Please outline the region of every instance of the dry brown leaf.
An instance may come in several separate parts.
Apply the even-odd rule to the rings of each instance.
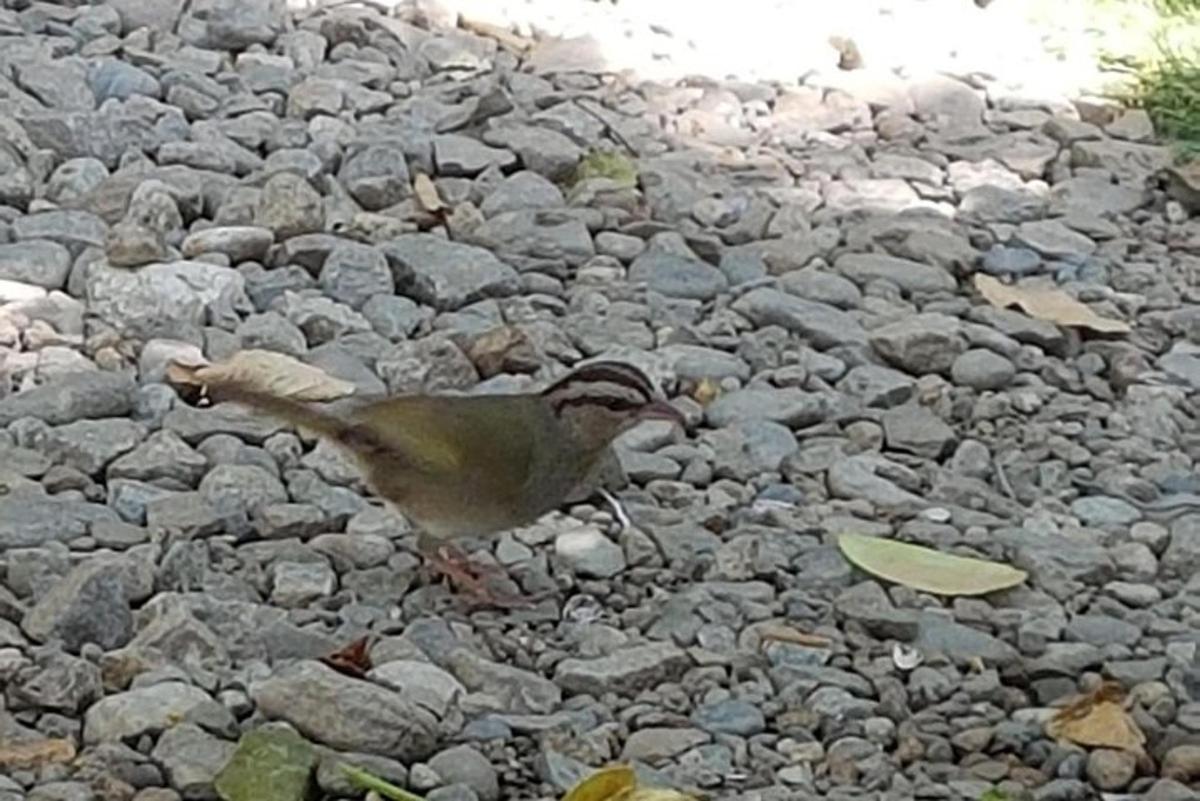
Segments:
[[[438,190],[432,180],[425,173],[418,173],[413,182],[413,191],[421,207],[430,214],[436,214],[446,211],[447,207],[440,197]]]
[[[998,308],[1005,308],[1013,305],[1018,306],[1032,317],[1068,327],[1085,327],[1102,333],[1126,333],[1132,330],[1131,326],[1123,321],[1102,317],[1063,291],[1052,286],[1030,285],[1006,285],[994,277],[981,273],[976,273],[974,279],[975,287],[987,301]]]
[[[831,646],[831,642],[828,638],[821,635],[812,634],[800,631],[790,626],[779,624],[768,624],[757,628],[761,644],[764,648],[769,642],[780,642],[818,648],[827,648]]]
[[[172,361],[167,368],[167,378],[174,383],[214,388],[231,384],[302,401],[328,401],[347,396],[355,391],[354,385],[331,376],[322,370],[286,355],[264,350],[251,349],[238,352],[225,362],[196,365]]]
[[[332,668],[346,675],[356,678],[362,678],[371,670],[372,666],[368,651],[370,640],[370,636],[363,636],[344,647],[326,656],[322,657],[320,661]]]
[[[614,801],[627,795],[636,787],[636,777],[633,769],[630,765],[619,764],[605,767],[593,772],[576,783],[563,798],[562,801]]]
[[[1059,740],[1065,740],[1088,747],[1117,749],[1144,756],[1145,736],[1125,707],[1125,695],[1120,685],[1113,682],[1105,682],[1091,692],[1074,699],[1071,703],[1057,711],[1047,722],[1045,729],[1048,735]]]
[[[0,741],[0,769],[9,770],[28,770],[52,763],[68,763],[75,758],[76,750],[72,740],[60,738],[20,741]]]

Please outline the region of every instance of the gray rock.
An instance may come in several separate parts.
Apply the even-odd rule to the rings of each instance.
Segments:
[[[1069,228],[1059,220],[1039,220],[1022,223],[1018,228],[1014,237],[1017,242],[1047,258],[1065,261],[1076,264],[1081,263],[1097,249],[1097,244],[1088,237]]]
[[[765,717],[758,705],[742,700],[733,698],[700,707],[692,716],[692,721],[700,728],[710,733],[731,734],[743,737],[749,737],[763,732],[766,727]]]
[[[104,506],[79,501],[37,497],[10,496],[6,498],[0,497],[0,549],[36,547],[49,542],[67,542],[87,535],[91,526],[99,522],[120,522],[114,510]]]
[[[138,446],[146,435],[145,428],[139,423],[122,419],[103,419],[99,420],[80,420],[50,429],[43,429],[32,433],[27,440],[22,440],[23,444],[36,448],[51,458],[55,463],[70,466],[89,476],[98,476],[110,462]]]
[[[759,420],[768,420],[786,425],[790,428],[802,428],[817,424],[828,418],[835,406],[834,398],[829,393],[814,393],[792,388],[769,388],[753,386],[721,395],[705,409],[706,420],[714,427],[721,428],[738,421]]]
[[[1088,496],[1077,499],[1071,503],[1071,511],[1087,526],[1126,526],[1141,519],[1143,515],[1141,511],[1130,503],[1118,498],[1099,496]]]
[[[1003,389],[1010,386],[1016,374],[1016,367],[1010,360],[990,350],[979,348],[964,351],[956,357],[950,368],[951,379],[956,385],[963,386],[982,391]]]
[[[526,169],[543,176],[552,181],[560,181],[570,177],[584,152],[580,146],[564,133],[539,126],[506,124],[492,127],[484,132],[483,139],[486,143],[515,152]]]
[[[379,295],[391,295],[395,288],[393,275],[386,258],[377,249],[357,243],[349,242],[335,247],[326,259],[319,276],[321,288],[334,300],[359,310],[371,297]]]
[[[878,365],[867,364],[852,368],[836,385],[839,391],[861,400],[866,407],[890,408],[907,402],[913,396],[915,381],[911,376],[891,368]]]
[[[325,211],[321,196],[304,177],[287,172],[275,173],[264,185],[255,213],[254,225],[271,230],[275,239],[281,241],[295,236],[322,231],[325,223]]]
[[[301,660],[250,686],[250,694],[260,712],[270,718],[286,720],[307,737],[334,748],[384,755],[406,762],[425,759],[435,750],[437,721],[429,712],[387,689],[347,677],[317,662]]]
[[[369,674],[371,680],[397,691],[405,700],[428,710],[440,719],[444,719],[457,702],[467,694],[467,689],[458,679],[442,668],[427,662],[400,659],[389,661],[374,667]]]
[[[425,323],[432,319],[434,313],[429,308],[420,306],[410,298],[392,295],[375,295],[363,305],[361,312],[378,334],[392,341],[396,341],[410,337]]]
[[[560,533],[555,540],[555,555],[569,566],[572,571],[581,576],[592,578],[611,578],[625,569],[626,565],[625,557],[621,547],[608,538],[596,526],[585,526]]]
[[[748,292],[733,303],[731,308],[744,316],[757,326],[778,325],[809,340],[814,347],[822,349],[848,344],[864,344],[867,339],[867,334],[857,320],[849,314],[826,304],[808,301],[785,292],[768,288],[759,288]]]
[[[515,270],[482,248],[452,242],[427,234],[414,234],[398,237],[382,247],[395,278],[397,290],[440,310],[453,310],[487,297],[503,297],[517,293],[520,288],[520,280]]]
[[[711,300],[727,288],[728,282],[724,274],[716,268],[698,260],[656,250],[649,250],[636,257],[630,267],[628,277],[631,282],[645,282],[648,289],[667,296],[704,301]]]
[[[280,607],[289,608],[300,608],[320,599],[331,596],[337,586],[337,576],[329,565],[324,562],[306,562],[278,561],[272,567],[272,584],[271,601]]]
[[[338,177],[352,197],[366,210],[371,211],[383,209],[396,204],[407,198],[411,192],[411,181],[406,155],[402,148],[388,144],[378,144],[369,146],[347,158],[338,173]]]
[[[296,326],[305,334],[309,345],[315,347],[352,334],[370,332],[371,326],[364,316],[348,306],[341,304],[322,296],[301,296],[291,292],[286,292],[280,310],[292,324]]]
[[[459,134],[445,134],[433,138],[433,156],[438,173],[443,176],[460,177],[474,177],[489,167],[504,169],[512,167],[517,162],[517,155],[506,149],[491,147],[471,137]]]
[[[520,209],[499,213],[464,233],[464,239],[472,244],[491,250],[508,260],[530,259],[536,261],[564,262],[569,268],[582,266],[595,255],[595,247],[584,219],[568,210],[548,209]]]
[[[236,744],[212,736],[195,724],[185,723],[168,728],[161,736],[151,753],[156,762],[161,764],[172,787],[185,798],[194,799],[217,798],[214,786],[215,779],[232,757],[236,749]]]
[[[480,205],[480,212],[487,218],[503,212],[524,209],[555,208],[566,205],[563,195],[557,186],[541,175],[531,170],[523,170],[506,177],[485,197]]]
[[[999,244],[995,244],[985,253],[981,263],[984,272],[992,275],[1013,276],[1021,276],[1033,274],[1042,269],[1043,261],[1038,252],[1028,248],[1007,246]]]
[[[884,412],[882,418],[885,440],[889,448],[911,453],[930,459],[939,460],[948,454],[956,444],[957,436],[954,430],[925,406],[913,403],[907,403]]]
[[[39,212],[17,218],[12,224],[12,236],[17,242],[35,241],[51,241],[66,247],[73,257],[77,257],[86,247],[103,247],[107,233],[107,226],[101,218],[83,210],[57,210]]]
[[[780,276],[780,283],[787,291],[809,300],[844,309],[856,308],[862,305],[862,293],[854,283],[843,276],[811,268],[788,272]]]
[[[261,507],[288,501],[287,490],[276,476],[260,467],[253,465],[222,464],[214,467],[203,477],[198,488],[199,494],[222,514],[250,514]]]
[[[753,419],[734,422],[723,428],[702,434],[701,441],[713,449],[713,471],[719,477],[728,477],[743,482],[763,473],[777,471],[784,460],[799,450],[799,445],[794,434],[784,425],[766,420]]]
[[[72,260],[70,251],[62,245],[48,240],[28,240],[14,244],[0,244],[0,280],[14,281],[42,287],[46,289],[60,289],[64,287],[71,268]]]
[[[869,335],[869,342],[881,356],[896,367],[916,375],[923,375],[931,373],[944,373],[949,370],[958,356],[966,350],[966,343],[961,332],[961,324],[958,319],[939,313],[934,312],[912,315],[872,330]]]
[[[500,794],[499,778],[496,771],[487,758],[470,745],[458,745],[436,754],[430,759],[428,764],[441,778],[445,784],[463,784],[471,788],[481,801],[498,801]]]
[[[848,253],[839,257],[834,263],[834,268],[850,279],[861,285],[878,280],[890,281],[907,294],[917,293],[952,292],[958,287],[953,275],[940,268],[906,259],[874,253]]]
[[[167,681],[107,696],[94,704],[87,710],[84,721],[83,740],[88,744],[118,741],[163,731],[182,722],[190,722],[218,732],[232,732],[235,724],[231,713],[198,688],[178,681]]]
[[[103,320],[127,335],[149,339],[163,337],[197,343],[202,341],[201,327],[208,325],[234,327],[239,314],[249,311],[251,307],[245,292],[245,282],[241,274],[232,269],[202,262],[178,261],[148,265],[136,271],[96,264],[87,274],[87,296],[91,311]]]
[[[75,716],[103,696],[104,690],[100,667],[86,660],[57,650],[49,650],[38,655],[35,663],[22,670],[12,679],[10,697],[20,704]]]
[[[67,159],[56,168],[47,181],[45,189],[46,197],[56,203],[65,204],[82,198],[105,181],[109,176],[108,170],[102,162],[94,158]]]
[[[133,616],[127,596],[125,569],[116,563],[91,561],[79,565],[49,590],[29,611],[21,625],[30,637],[40,642],[55,638],[61,640],[68,650],[77,653],[84,644],[93,643],[106,650],[117,648],[129,641],[133,634]]]
[[[0,398],[0,425],[6,426],[23,417],[31,417],[52,425],[62,425],[80,420],[127,416],[132,410],[136,386],[128,376],[122,374],[90,371],[69,373],[29,390]]]
[[[1200,570],[1200,515],[1186,513],[1170,523],[1170,540],[1161,560],[1163,568],[1171,574],[1181,577],[1188,578]]]
[[[668,643],[651,643],[621,649],[605,656],[591,659],[568,658],[559,663],[555,672],[555,682],[568,692],[577,694],[588,693],[598,696],[607,693],[629,695],[679,677],[692,663],[685,652]]]
[[[181,243],[181,251],[185,258],[194,259],[207,254],[225,254],[234,265],[246,261],[262,261],[276,238],[274,232],[270,228],[247,225],[232,225],[208,228],[191,233]]]

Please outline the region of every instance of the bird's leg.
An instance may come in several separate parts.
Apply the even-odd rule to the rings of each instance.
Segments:
[[[497,566],[476,560],[452,543],[435,541],[429,538],[418,537],[418,546],[426,560],[429,567],[447,577],[454,584],[464,589],[468,595],[481,604],[505,608],[529,605],[530,600],[519,594],[497,590],[490,586],[487,577],[505,573]]]

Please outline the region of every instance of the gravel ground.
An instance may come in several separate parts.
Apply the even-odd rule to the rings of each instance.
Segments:
[[[346,759],[438,801],[556,798],[583,773],[616,759],[635,762],[646,777],[716,799],[1189,799],[1200,785],[1200,487],[1195,389],[1200,386],[1200,221],[1162,191],[1158,172],[1170,162],[1145,116],[976,75],[899,75],[872,67],[839,71],[840,50],[801,84],[692,78],[668,83],[603,73],[588,42],[495,38],[445,26],[445,14],[343,7],[289,16],[270,0],[115,0],[81,7],[18,2],[0,11],[0,535],[0,801],[166,801],[238,798],[221,781],[240,741],[277,737],[297,768],[253,801],[355,797],[334,765]],[[368,494],[343,456],[237,407],[199,408],[165,380],[166,363],[198,352],[218,361],[246,347],[295,355],[371,393],[531,387],[596,354],[645,367],[698,423],[693,435],[647,423],[618,443],[627,528],[602,501],[581,504],[472,548],[544,601],[516,612],[469,608],[421,569],[410,526]],[[950,600],[883,582],[851,567],[834,544],[841,532],[872,534],[1011,563],[1030,574],[1019,588]],[[1050,739],[1043,725],[1056,706],[1109,680],[1123,687],[1146,756]],[[1044,279],[1133,331],[1105,335],[992,306],[974,288],[978,277]],[[321,660],[367,633],[374,637],[366,676],[346,675]],[[435,213],[413,195],[417,175],[429,175],[445,208]],[[620,153],[604,177],[572,178],[599,153]],[[637,185],[610,176],[632,162]]]

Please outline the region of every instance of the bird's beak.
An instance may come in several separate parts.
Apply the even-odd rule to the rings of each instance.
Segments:
[[[665,400],[656,399],[642,407],[638,415],[638,419],[653,419],[666,420],[676,423],[686,431],[687,427],[686,419],[682,412]]]

